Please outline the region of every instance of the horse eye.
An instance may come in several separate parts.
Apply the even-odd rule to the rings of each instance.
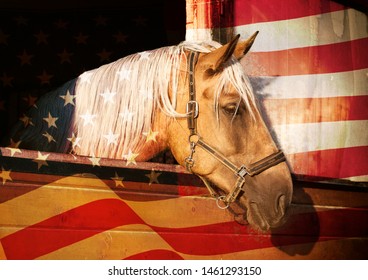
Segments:
[[[239,113],[238,106],[238,104],[229,104],[225,106],[224,105],[223,110],[227,115],[234,116]]]

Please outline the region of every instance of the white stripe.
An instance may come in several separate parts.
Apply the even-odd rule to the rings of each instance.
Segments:
[[[306,152],[321,150],[343,148],[349,147],[368,146],[368,120],[363,120],[361,121],[350,121],[332,122],[312,123],[277,125],[273,127],[278,142],[283,151],[287,154]]]
[[[357,182],[368,182],[368,175],[364,175],[362,176],[358,176],[343,178],[343,179],[352,181]]]
[[[230,28],[216,29],[187,29],[186,34],[186,39],[197,41],[202,40],[204,41],[213,38],[219,38],[231,36],[234,34],[241,34],[241,39],[246,39],[256,31],[260,31],[252,48],[253,52],[275,51],[288,49],[339,43],[368,37],[367,22],[367,16],[363,13],[353,9],[344,10],[294,19],[259,23],[243,25],[234,27],[233,33]]]
[[[323,74],[305,75],[290,76],[268,77],[263,77],[251,78],[251,82],[255,93],[265,98],[278,99],[301,98],[324,98],[331,97],[354,96],[368,95],[368,68],[365,69],[353,71]]]

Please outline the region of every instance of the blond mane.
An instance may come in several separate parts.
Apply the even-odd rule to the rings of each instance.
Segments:
[[[179,82],[180,63],[186,63],[186,50],[192,50],[207,53],[221,45],[215,42],[199,43],[184,42],[176,46],[165,47],[146,52],[136,53],[82,74],[78,79],[75,90],[76,94],[75,103],[74,125],[72,139],[72,152],[82,155],[126,159],[128,154],[132,152],[139,152],[146,140],[146,136],[152,127],[156,111],[160,109],[173,118],[181,118],[186,116],[176,111],[176,104]],[[244,73],[241,64],[234,59],[219,78],[219,82],[214,100],[216,109],[218,98],[222,92],[226,92],[229,83],[233,85],[239,93],[249,109],[254,101],[249,81]]]

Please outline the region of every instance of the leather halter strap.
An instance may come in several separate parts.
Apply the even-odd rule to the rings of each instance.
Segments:
[[[205,178],[199,176],[205,184],[212,196],[216,198],[218,207],[224,209],[228,208],[231,203],[235,201],[239,194],[243,190],[246,176],[254,176],[286,160],[282,151],[278,151],[248,166],[242,165],[239,167],[227,159],[224,155],[202,140],[197,131],[197,119],[199,115],[199,106],[196,100],[195,83],[194,69],[198,58],[199,53],[191,51],[189,54],[188,70],[189,76],[189,99],[186,110],[188,128],[190,132],[189,139],[191,151],[190,155],[185,160],[186,169],[193,174],[192,168],[195,162],[193,158],[196,146],[200,147],[207,152],[235,174],[237,176],[237,180],[231,192],[225,196],[218,195]],[[223,205],[220,204],[221,201]]]

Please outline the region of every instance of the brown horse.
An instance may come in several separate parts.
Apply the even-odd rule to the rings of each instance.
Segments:
[[[290,173],[283,156],[272,139],[255,103],[250,84],[239,61],[248,52],[255,38],[255,34],[245,42],[239,42],[239,35],[223,47],[216,42],[198,43],[185,42],[180,45],[134,54],[85,73],[40,99],[35,107],[18,123],[13,132],[11,142],[19,147],[44,151],[67,152],[89,156],[117,158],[126,160],[127,164],[148,160],[161,151],[169,148],[177,161],[191,172],[201,177],[221,208],[231,207],[237,215],[237,220],[243,220],[263,230],[280,225],[292,198],[292,183]]]

